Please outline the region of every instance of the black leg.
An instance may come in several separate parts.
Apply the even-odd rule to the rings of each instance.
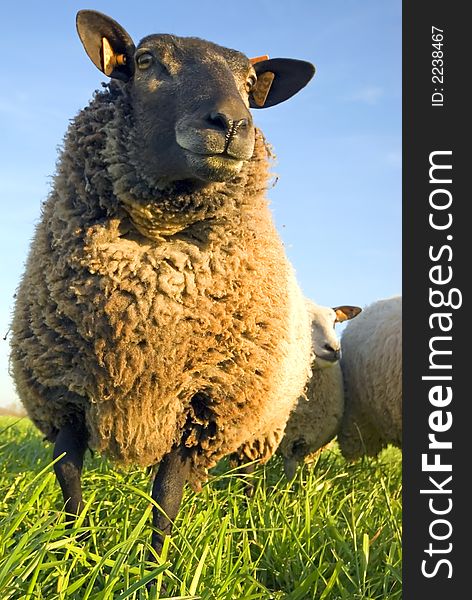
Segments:
[[[154,480],[152,492],[152,497],[159,505],[165,513],[165,516],[158,508],[154,507],[153,512],[153,527],[159,531],[154,531],[152,535],[152,546],[157,553],[161,553],[165,535],[170,535],[173,523],[178,513],[183,494],[184,485],[188,478],[190,466],[190,461],[187,450],[178,446],[165,456],[161,462]]]
[[[70,524],[74,521],[74,517],[80,514],[83,507],[83,503],[81,485],[81,474],[84,456],[87,446],[88,435],[84,423],[76,419],[60,429],[56,439],[53,455],[54,459],[66,452],[64,457],[54,464],[54,468],[57,479],[61,487],[67,513],[66,521]]]
[[[256,462],[248,457],[242,452],[233,453],[230,458],[230,464],[238,466],[238,474],[243,476],[245,480],[244,491],[245,495],[249,498],[253,496],[254,492],[254,485],[252,476],[256,469]]]
[[[253,462],[248,462],[250,463],[243,462],[243,464],[239,470],[239,474],[246,475],[250,476],[246,478],[246,482],[244,487],[244,491],[245,495],[249,498],[253,496],[254,492],[254,487],[253,478],[251,477],[254,473],[257,465]]]

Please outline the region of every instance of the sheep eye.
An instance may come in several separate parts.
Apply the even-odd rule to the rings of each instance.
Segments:
[[[254,89],[257,82],[257,77],[254,75],[250,75],[246,81],[246,89],[247,93],[249,93]]]
[[[146,52],[139,55],[136,60],[137,64],[140,69],[144,70],[150,67],[154,60],[154,59],[151,53]]]

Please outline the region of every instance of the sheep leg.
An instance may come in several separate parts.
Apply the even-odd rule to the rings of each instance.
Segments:
[[[190,467],[190,460],[184,448],[176,447],[164,457],[160,464],[154,480],[152,491],[152,497],[156,502],[161,507],[162,511],[155,507],[153,509],[153,525],[155,529],[152,535],[152,547],[159,555],[161,552],[165,535],[170,535],[172,529],[172,525],[178,513],[183,494],[184,485],[188,478]]]
[[[256,465],[254,462],[248,462],[244,461],[240,469],[239,468],[239,473],[244,476],[248,475],[245,482],[244,491],[245,495],[249,498],[253,496],[254,492],[254,486],[253,479],[251,476],[255,473]]]
[[[87,448],[88,437],[86,429],[83,423],[75,420],[61,428],[56,438],[53,454],[54,460],[66,451],[66,455],[54,464],[54,470],[62,491],[65,505],[67,510],[66,521],[69,527],[71,526],[76,516],[80,514],[84,505],[82,497],[81,480],[81,475],[83,464],[84,455]]]
[[[243,478],[245,481],[244,490],[244,494],[249,498],[253,496],[254,492],[254,487],[252,475],[254,474],[256,467],[256,463],[248,457],[242,452],[236,452],[231,455],[230,460],[230,464],[233,465],[235,464],[238,468],[238,474],[243,476]]]

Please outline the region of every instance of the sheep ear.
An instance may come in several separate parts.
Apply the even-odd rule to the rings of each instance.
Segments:
[[[362,310],[362,308],[355,306],[340,306],[338,307],[332,307],[336,314],[336,322],[340,323],[344,321],[349,320],[357,316]]]
[[[77,32],[87,54],[97,68],[110,77],[126,81],[132,77],[134,70],[133,55],[134,57],[135,46],[129,34],[115,21],[109,17],[99,12],[91,10],[82,10],[77,13],[76,22]]]
[[[280,103],[290,98],[303,88],[311,79],[315,72],[315,67],[311,63],[301,60],[281,58],[269,59],[265,60],[266,57],[260,57],[251,60],[257,75],[257,82],[255,87],[249,97],[249,103],[252,108],[266,108]]]

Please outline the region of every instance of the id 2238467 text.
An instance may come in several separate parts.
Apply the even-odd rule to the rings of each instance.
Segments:
[[[440,107],[444,106],[444,47],[444,30],[434,26],[432,26],[432,33],[431,37],[432,41],[432,80],[433,88],[431,100],[433,107]]]

